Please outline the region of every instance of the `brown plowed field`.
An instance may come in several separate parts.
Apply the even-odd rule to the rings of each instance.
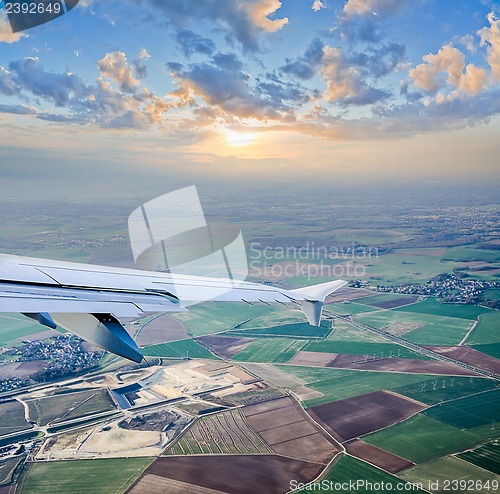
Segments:
[[[145,346],[185,339],[189,336],[184,326],[177,320],[168,314],[164,314],[153,319],[144,326],[139,335],[137,342],[139,346]]]
[[[427,346],[427,348],[440,354],[445,355],[473,366],[496,373],[500,373],[500,360],[471,348],[466,346]]]
[[[344,287],[337,291],[332,295],[326,297],[325,304],[337,302],[341,302],[345,300],[353,300],[370,296],[376,295],[378,293],[369,290],[354,288]]]
[[[384,391],[379,391],[359,396],[321,405],[309,409],[309,413],[337,438],[342,442],[399,422],[424,409],[426,406],[396,394]]]
[[[223,358],[230,359],[251,344],[255,339],[251,338],[241,337],[213,336],[205,336],[195,339],[207,348]]]
[[[40,371],[47,365],[47,361],[39,360],[32,360],[34,361],[20,362],[14,362],[6,364],[0,367],[0,379],[7,379],[18,378],[20,379],[27,378]]]
[[[327,434],[311,422],[310,418],[293,399],[287,397],[255,405],[244,407],[243,412],[249,425],[256,431],[275,453],[315,463],[325,464],[341,449]]]
[[[299,351],[286,363],[293,365],[297,365],[317,367],[322,367],[329,366],[330,362],[338,355],[334,353],[317,352]]]
[[[399,372],[446,375],[460,375],[475,376],[475,372],[454,365],[443,362],[428,360],[415,360],[400,358],[380,358],[373,360],[368,359],[365,361],[364,357],[344,354],[339,354],[334,360],[327,365],[327,367],[348,369],[369,370],[389,372]]]
[[[178,481],[173,479],[150,474],[145,474],[133,488],[128,491],[129,494],[200,494],[218,494],[222,492],[204,487]]]
[[[355,440],[346,444],[347,451],[352,455],[369,462],[391,473],[396,473],[415,465],[414,463],[374,446],[359,440]]]
[[[154,485],[154,481],[159,477],[189,484],[184,493],[206,494],[206,490],[198,490],[201,487],[232,494],[253,494],[257,493],[280,494],[289,490],[292,479],[302,482],[307,482],[313,480],[325,466],[273,455],[241,455],[221,456],[209,455],[211,456],[181,457],[160,457],[148,468],[140,479],[128,492],[134,494],[151,493],[174,494],[180,492],[174,482],[170,491],[168,482],[165,486],[165,490],[149,490],[150,486]]]

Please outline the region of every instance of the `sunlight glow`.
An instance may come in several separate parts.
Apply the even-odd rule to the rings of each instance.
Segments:
[[[242,133],[229,130],[225,130],[226,138],[229,145],[236,147],[242,147],[247,146],[253,144],[256,139],[256,134],[249,132],[244,132]]]

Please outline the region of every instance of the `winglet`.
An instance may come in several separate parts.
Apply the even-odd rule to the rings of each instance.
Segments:
[[[310,325],[315,326],[319,326],[321,321],[322,311],[326,296],[346,285],[349,282],[342,280],[335,280],[337,281],[328,282],[297,289],[290,292],[298,297],[293,299],[298,304],[305,315]]]

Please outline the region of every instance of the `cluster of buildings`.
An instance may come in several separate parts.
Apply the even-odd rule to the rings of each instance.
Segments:
[[[500,282],[494,282],[460,277],[455,274],[441,274],[424,284],[407,284],[392,286],[376,286],[377,291],[382,292],[434,296],[447,303],[458,303],[467,304],[482,303],[486,302],[482,296],[484,290],[491,289],[500,288]]]

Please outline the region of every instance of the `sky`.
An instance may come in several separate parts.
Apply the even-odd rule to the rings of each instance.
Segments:
[[[51,22],[14,35],[2,7],[0,13],[0,183],[77,183],[82,179],[112,177],[133,187],[139,175],[148,180],[180,176],[192,184],[199,180],[323,180],[334,185],[342,180],[383,182],[391,179],[420,180],[499,181],[500,127],[500,2],[490,0],[93,0],[81,0],[75,9]]]

